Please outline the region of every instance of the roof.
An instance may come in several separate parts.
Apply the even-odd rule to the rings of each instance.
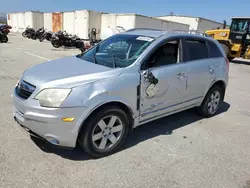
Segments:
[[[121,33],[122,34],[131,34],[145,36],[156,38],[158,38],[164,35],[168,35],[169,36],[173,35],[182,37],[189,36],[194,36],[198,38],[205,38],[209,39],[209,37],[201,36],[203,35],[186,33],[191,31],[180,31],[174,32],[171,31],[169,32],[165,30],[161,30],[146,28],[134,28]],[[196,32],[194,31],[192,31],[192,32]]]
[[[211,20],[201,17],[188,16],[182,15],[164,15],[162,16],[156,16],[159,17],[172,17],[170,16],[175,17],[184,17],[193,18],[200,19],[208,21],[219,24],[223,24],[223,23]]]
[[[125,34],[132,34],[146,36],[156,38],[160,37],[162,35],[167,33],[167,31],[154,29],[140,28],[136,28],[128,30],[122,33]]]
[[[250,19],[250,17],[232,17],[232,19]]]

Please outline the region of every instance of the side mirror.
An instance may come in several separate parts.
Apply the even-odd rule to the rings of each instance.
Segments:
[[[152,72],[148,70],[144,70],[142,73],[144,77],[145,78],[152,84],[156,85],[159,81],[153,74]]]

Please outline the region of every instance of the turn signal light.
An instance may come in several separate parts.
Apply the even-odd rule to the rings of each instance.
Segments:
[[[75,118],[73,117],[66,117],[61,119],[65,122],[73,122]]]

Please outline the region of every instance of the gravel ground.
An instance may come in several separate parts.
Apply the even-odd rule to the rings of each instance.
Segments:
[[[57,149],[38,140],[33,140],[19,128],[12,118],[12,105],[10,96],[17,80],[24,70],[31,66],[45,61],[79,53],[77,50],[55,50],[48,41],[43,43],[22,38],[21,35],[11,33],[9,37],[9,43],[0,45],[0,114],[1,118],[0,123],[0,187],[6,188],[11,187],[25,188],[48,187],[86,187],[110,187],[139,187],[200,188],[250,188],[250,96],[250,87],[248,86],[250,78],[250,62],[235,61],[230,64],[230,79],[225,101],[218,116],[208,119],[202,119],[195,114],[194,110],[190,110],[170,116],[136,128],[125,145],[123,150],[108,157],[99,159],[92,159],[86,156],[80,149],[70,150]]]

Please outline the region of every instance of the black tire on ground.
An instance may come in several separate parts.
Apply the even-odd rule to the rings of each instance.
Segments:
[[[23,32],[22,35],[24,38],[27,38],[26,32]]]
[[[229,61],[230,62],[235,58],[233,57],[227,57]]]
[[[233,57],[228,56],[230,55],[230,49],[227,45],[220,43],[227,57],[230,62],[235,58]]]
[[[78,139],[79,144],[83,150],[91,156],[96,157],[102,157],[107,156],[119,150],[127,137],[129,130],[129,122],[128,118],[126,114],[123,110],[118,107],[114,105],[110,106],[108,106],[101,109],[91,115],[84,124],[82,129],[79,134]],[[110,117],[108,116],[115,116],[119,118],[121,120],[122,124],[122,129],[121,134],[117,141],[112,147],[104,149],[100,149],[95,146],[93,140],[92,142],[92,137],[93,131],[97,130],[96,129],[96,126],[100,120],[101,120],[106,117]],[[103,138],[101,138],[100,142],[101,144],[101,142]]]
[[[224,44],[220,43],[227,57],[229,56],[230,50],[228,46]]]
[[[42,43],[45,38],[44,37],[40,37],[39,39],[40,43],[41,41]]]
[[[7,43],[8,41],[8,37],[5,35],[3,35],[2,41],[3,43]]]
[[[220,86],[216,85],[214,86],[209,90],[202,103],[197,109],[198,114],[204,117],[208,118],[213,116],[217,113],[220,106],[223,100],[223,94],[224,96],[223,90]],[[215,111],[211,113],[209,110],[209,107],[211,105],[210,101],[211,103],[211,98],[212,94],[214,94],[215,93],[219,93],[220,98],[219,99],[218,105]],[[209,104],[210,102],[210,105]]]
[[[61,46],[59,40],[52,40],[51,43],[55,48],[59,48]]]

